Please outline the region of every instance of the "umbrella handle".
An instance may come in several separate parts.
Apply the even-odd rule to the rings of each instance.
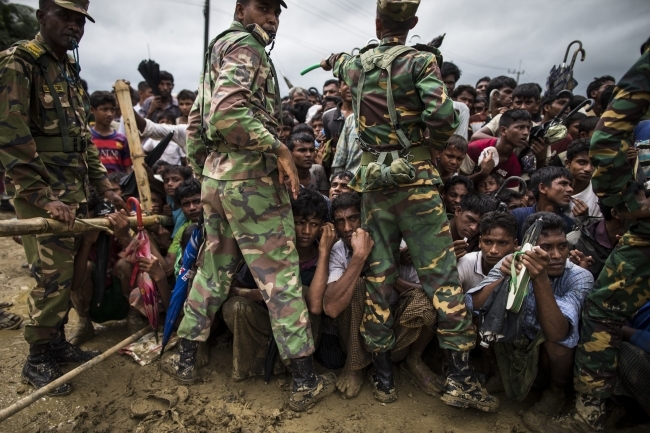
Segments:
[[[138,226],[138,230],[144,230],[142,211],[140,204],[140,202],[134,197],[130,197],[127,201],[127,205],[132,205],[135,209],[137,218]]]
[[[579,40],[575,40],[571,42],[567,47],[564,58],[563,63],[566,64],[571,46],[577,43],[579,46],[579,47],[578,51],[583,49],[582,44],[583,43]]]
[[[570,67],[572,70],[573,68],[577,58],[578,54],[582,53],[581,60],[583,63],[586,57],[586,51],[582,48],[577,49],[574,53]]]
[[[308,73],[312,71],[321,67],[320,63],[313,65],[300,72],[300,75],[303,76]]]

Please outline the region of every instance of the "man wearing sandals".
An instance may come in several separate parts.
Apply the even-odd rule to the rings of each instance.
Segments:
[[[381,42],[362,49],[359,55],[335,54],[320,63],[324,70],[333,70],[335,77],[345,81],[352,90],[353,104],[362,154],[361,166],[349,186],[362,194],[362,227],[370,232],[374,245],[367,261],[369,268],[366,273],[366,308],[361,330],[367,348],[372,354],[374,370],[370,377],[374,395],[379,401],[387,403],[396,400],[391,354],[396,341],[393,329],[394,318],[390,310],[390,298],[398,276],[400,241],[405,240],[424,290],[436,309],[438,317],[438,334],[440,345],[449,355],[449,371],[442,400],[447,404],[459,407],[471,407],[490,412],[498,410],[498,400],[488,394],[474,376],[469,360],[469,351],[474,347],[476,334],[460,286],[448,223],[438,189],[441,180],[431,160],[433,151],[441,151],[458,126],[458,116],[441,80],[439,66],[442,60],[437,49],[425,46],[405,47],[408,33],[419,22],[416,13],[421,0],[377,0],[376,33]],[[430,146],[425,139],[425,128],[430,132]]]
[[[82,87],[77,63],[66,53],[78,45],[84,33],[86,19],[94,20],[87,14],[89,0],[40,0],[36,15],[41,30],[33,40],[21,42],[0,54],[0,159],[14,185],[16,215],[21,219],[39,217],[52,218],[73,226],[76,218],[85,216],[87,209],[88,183],[92,184],[97,194],[112,201],[118,208],[125,208],[124,203],[112,189],[95,147],[90,140],[87,124],[87,97]],[[77,242],[73,236],[44,234],[36,236],[38,257],[31,269],[38,283],[28,296],[30,320],[25,329],[25,338],[30,345],[29,355],[22,372],[23,379],[39,389],[62,376],[59,364],[88,361],[99,353],[78,349],[65,340],[64,327],[70,305],[70,290],[74,278],[73,265]],[[72,391],[72,384],[66,383],[53,390],[49,395],[66,395]]]

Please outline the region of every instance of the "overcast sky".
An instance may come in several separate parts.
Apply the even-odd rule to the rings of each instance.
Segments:
[[[418,13],[420,21],[411,34],[420,36],[425,42],[442,33],[447,34],[441,50],[445,60],[455,62],[463,72],[459,84],[474,84],[481,76],[516,75],[507,72],[522,69],[520,83],[534,81],[544,86],[550,68],[562,61],[568,42],[581,39],[587,54],[586,60],[575,64],[575,76],[579,83],[576,93],[584,94],[587,84],[596,76],[608,74],[619,80],[639,56],[639,47],[650,35],[650,0],[491,0],[423,0]],[[135,83],[143,80],[136,69],[141,59],[152,58],[175,76],[175,93],[185,88],[196,91],[201,68],[204,32],[203,0],[91,0],[89,11],[97,23],[88,22],[80,50],[81,76],[88,81],[90,90],[109,90],[117,78],[125,78]],[[374,36],[374,19],[376,0],[286,0],[290,9],[283,11],[276,46],[271,55],[275,64],[295,85],[320,88],[331,75],[320,69],[300,78],[299,72],[333,52],[349,51],[364,44]],[[211,39],[231,24],[236,0],[212,0],[210,31]],[[13,0],[36,8],[39,0]],[[288,89],[281,83],[284,95]]]

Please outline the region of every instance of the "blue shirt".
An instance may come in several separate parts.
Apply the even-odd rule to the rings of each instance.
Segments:
[[[586,298],[593,288],[594,279],[591,273],[567,260],[564,273],[559,277],[551,278],[551,284],[555,299],[559,308],[569,323],[570,329],[565,339],[558,343],[570,348],[576,347],[579,341],[579,327],[581,312]],[[523,316],[523,332],[529,339],[534,340],[541,329],[537,314],[536,302],[532,282],[530,282],[528,294],[524,301],[522,312]],[[487,277],[476,287],[469,290],[465,297],[468,310],[474,310],[471,294],[479,291],[504,277],[500,270],[504,258],[492,268]]]
[[[637,330],[636,331],[631,338],[630,342],[641,349],[650,354],[650,301],[641,308],[630,322],[629,326]]]
[[[171,206],[172,210],[172,218],[174,222],[174,228],[172,233],[172,237],[174,237],[181,226],[187,222],[187,220],[181,208],[176,208],[176,204],[174,198],[170,196],[166,197],[167,204]]]
[[[535,205],[532,207],[518,208],[513,210],[511,214],[516,218],[518,227],[517,230],[517,238],[520,246],[522,244],[523,237],[525,233],[523,229],[526,219],[531,215],[538,212]],[[566,215],[561,213],[557,213],[557,215],[562,217],[566,223],[567,226],[565,232],[567,234],[573,230],[575,224],[573,219]]]

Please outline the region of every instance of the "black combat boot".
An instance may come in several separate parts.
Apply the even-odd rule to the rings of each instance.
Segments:
[[[30,345],[29,355],[22,371],[22,379],[24,383],[29,383],[38,390],[64,375],[50,354],[51,348],[51,343],[39,345]],[[48,395],[53,396],[64,396],[72,393],[72,384],[66,383],[51,391]]]
[[[538,433],[601,433],[605,431],[605,405],[606,399],[579,393],[577,393],[575,407],[568,415],[548,419],[547,422],[538,428],[531,429],[531,431]]]
[[[197,379],[196,364],[196,359],[199,343],[198,341],[193,341],[181,338],[178,345],[178,354],[171,355],[171,356],[162,362],[162,370],[183,384],[191,384],[195,383]]]
[[[397,397],[394,384],[393,368],[391,358],[391,354],[390,350],[385,352],[374,352],[372,355],[374,369],[369,370],[368,375],[373,390],[373,394],[377,400],[383,403],[390,403],[396,401]]]
[[[50,343],[50,351],[52,359],[60,366],[72,363],[83,363],[87,362],[101,354],[101,351],[89,350],[84,351],[80,348],[73,345],[67,341],[63,332],[60,332],[59,336]]]
[[[291,369],[293,378],[292,389],[289,402],[289,407],[294,411],[299,412],[307,410],[314,406],[318,402],[334,392],[336,377],[333,373],[328,373],[321,375],[316,375],[314,369],[313,356],[311,356],[291,360]]]
[[[447,379],[445,385],[445,392],[441,398],[444,403],[451,406],[462,408],[473,408],[487,412],[496,412],[499,407],[499,400],[495,397],[490,395],[475,376],[470,361],[468,351],[462,351],[447,350],[449,367]]]

